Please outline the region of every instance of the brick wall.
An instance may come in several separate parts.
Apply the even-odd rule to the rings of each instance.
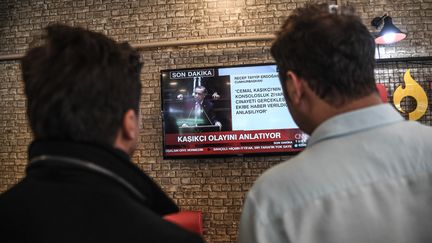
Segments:
[[[0,5],[0,55],[22,53],[28,48],[29,44],[37,39],[42,28],[50,23],[59,22],[77,26],[81,26],[104,33],[120,41],[128,41],[133,44],[180,39],[192,39],[271,34],[278,29],[287,14],[297,6],[302,5],[307,1],[261,0],[154,0],[140,1],[98,0],[76,1],[44,0],[1,0]],[[185,210],[200,210],[204,212],[205,237],[208,242],[235,242],[243,198],[253,182],[263,171],[289,157],[261,157],[179,160],[163,160],[161,152],[162,139],[161,134],[159,71],[163,69],[272,62],[269,52],[270,42],[249,42],[146,49],[141,52],[145,64],[141,78],[143,86],[141,107],[144,128],[141,133],[141,142],[133,159],[142,169],[157,180],[168,194]],[[4,191],[23,177],[27,158],[26,151],[31,138],[25,115],[25,101],[18,61],[1,61],[0,69],[0,192]],[[364,21],[368,26],[373,17],[388,13],[393,17],[394,23],[404,31],[409,31],[407,39],[400,43],[380,48],[381,57],[427,56],[432,54],[432,0],[417,0],[415,4],[408,0],[383,0],[371,1],[354,0],[349,2],[354,5]]]

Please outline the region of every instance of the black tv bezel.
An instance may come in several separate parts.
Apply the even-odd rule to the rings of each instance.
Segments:
[[[162,76],[162,72],[167,72],[181,70],[209,69],[231,68],[244,67],[262,66],[271,65],[276,65],[276,63],[255,63],[251,64],[228,65],[214,66],[205,66],[189,67],[170,69],[162,69],[159,71],[160,75],[159,81],[160,87],[160,97],[161,111],[160,111],[162,123],[161,122],[162,140],[162,155],[164,160],[170,160],[193,159],[220,158],[247,157],[258,157],[285,156],[289,156],[296,155],[303,151],[306,148],[302,148],[298,151],[274,152],[262,152],[250,153],[228,154],[208,154],[196,155],[174,156],[167,156],[165,152],[165,138],[166,134],[165,130],[164,107],[163,93]]]

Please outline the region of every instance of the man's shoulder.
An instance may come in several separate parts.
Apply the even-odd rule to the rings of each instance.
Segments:
[[[432,134],[432,127],[421,123],[416,121],[407,121],[403,123],[402,123],[401,127],[405,127],[409,129],[401,129],[400,132],[410,134],[412,134],[412,132],[413,130],[410,129],[414,129],[416,131],[421,131],[422,133],[417,134],[413,134],[415,136],[424,138],[429,137],[430,134]]]
[[[274,166],[263,173],[255,182],[251,192],[256,200],[284,200],[285,205],[297,206],[320,195],[324,195],[343,186],[354,186],[358,183],[366,182],[370,179],[379,178],[379,173],[387,174],[389,170],[394,172],[393,166],[399,168],[398,164],[405,164],[411,161],[421,161],[428,157],[432,156],[432,150],[428,149],[432,146],[432,128],[415,122],[400,122],[390,126],[385,126],[363,132],[345,135],[322,141],[307,148],[295,157]],[[406,154],[411,154],[411,160],[406,162]],[[352,175],[362,178],[361,182],[355,180]],[[375,177],[369,178],[373,170]]]
[[[254,198],[257,204],[263,205],[268,203],[273,204],[272,202],[279,201],[283,201],[283,204],[276,204],[279,205],[284,205],[284,207],[295,207],[295,205],[299,204],[304,194],[302,191],[306,190],[306,187],[301,188],[308,183],[308,177],[312,176],[313,170],[309,170],[309,161],[305,160],[303,155],[300,155],[276,165],[264,172],[255,182],[249,193],[249,196]]]
[[[390,150],[393,149],[395,154],[409,153],[418,150],[424,150],[424,152],[428,152],[432,153],[432,150],[428,149],[432,146],[432,127],[425,125],[415,121],[405,121],[397,123],[387,126],[383,126],[371,131],[368,135],[371,139],[369,142],[376,145],[376,150],[386,149]],[[418,156],[421,154],[413,154],[413,156]]]
[[[4,230],[12,232],[18,232],[28,233],[31,222],[38,220],[42,224],[32,226],[38,233],[34,236],[36,242],[39,237],[53,237],[62,242],[79,242],[84,236],[85,228],[92,227],[92,235],[102,241],[122,241],[127,238],[132,242],[144,241],[159,242],[203,242],[200,237],[177,226],[163,219],[145,205],[140,204],[122,195],[112,195],[101,190],[95,193],[86,192],[83,187],[75,186],[72,191],[64,187],[58,187],[52,191],[38,187],[24,181],[14,186],[0,195],[0,212],[2,216],[0,232]],[[70,237],[71,229],[75,229],[74,237]],[[37,195],[30,191],[39,191]],[[56,233],[48,233],[47,229]],[[16,237],[9,233],[9,237]],[[77,190],[82,193],[73,193]],[[63,238],[69,235],[70,239]],[[50,188],[56,186],[51,184]],[[62,215],[61,219],[57,215]]]
[[[286,186],[294,185],[292,184],[298,180],[306,180],[305,176],[306,176],[319,166],[317,163],[321,155],[316,151],[309,149],[305,149],[305,150],[291,158],[280,163],[272,167],[266,171],[260,176],[256,182],[256,184],[262,184],[273,183],[282,184]]]

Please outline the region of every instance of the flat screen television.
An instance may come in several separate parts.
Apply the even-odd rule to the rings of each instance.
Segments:
[[[245,155],[255,155],[288,154],[297,153],[306,147],[307,135],[300,130],[293,120],[287,108],[279,80],[275,64],[257,64],[251,65],[178,69],[161,71],[161,93],[163,128],[163,155],[165,159],[204,157],[211,156],[215,157]]]

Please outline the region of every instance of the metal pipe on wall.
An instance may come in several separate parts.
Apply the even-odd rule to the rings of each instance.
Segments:
[[[0,61],[5,61],[18,60],[22,58],[24,54],[7,54],[5,55],[0,55]]]
[[[229,43],[242,42],[265,41],[269,41],[274,39],[276,37],[273,35],[257,35],[253,36],[228,37],[201,39],[181,40],[171,41],[167,41],[150,43],[136,44],[132,46],[138,49],[146,49],[160,47],[169,47],[178,46],[197,45],[210,44]]]
[[[212,44],[229,43],[244,42],[263,41],[271,41],[276,37],[273,35],[256,35],[254,36],[227,37],[216,38],[198,39],[184,40],[166,41],[154,42],[138,44],[132,44],[132,47],[142,50],[145,49],[163,47],[173,47],[178,46],[197,45]],[[0,61],[5,61],[18,60],[22,58],[25,54],[8,54],[6,55],[0,55]]]

